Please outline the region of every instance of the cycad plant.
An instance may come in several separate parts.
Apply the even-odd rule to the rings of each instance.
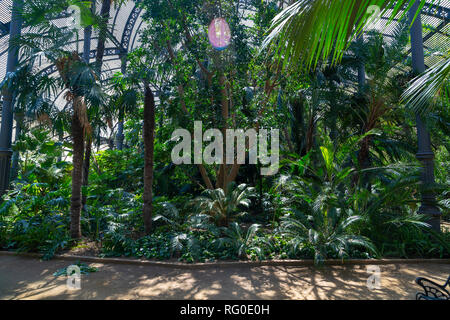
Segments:
[[[369,239],[359,234],[356,229],[351,228],[358,222],[362,221],[363,217],[352,210],[352,200],[351,193],[355,191],[350,183],[351,173],[355,171],[351,166],[346,165],[354,154],[358,144],[365,136],[352,138],[336,149],[330,143],[320,147],[320,155],[322,159],[313,164],[309,155],[294,163],[301,166],[299,171],[304,173],[297,177],[293,176],[285,179],[283,188],[291,199],[287,214],[281,218],[279,230],[280,234],[289,236],[294,254],[304,247],[311,247],[314,252],[315,263],[320,264],[331,255],[343,258],[350,256],[350,250],[362,246],[376,256],[376,248]]]
[[[352,165],[355,161],[359,142],[366,136],[352,137],[341,145],[334,147],[325,141],[320,148],[320,157],[316,160],[314,155],[308,155],[291,164],[301,174],[298,176],[284,175],[274,190],[279,190],[288,201],[283,211],[288,213],[280,221],[279,232],[289,238],[294,255],[303,249],[313,248],[317,264],[330,257],[345,257],[354,256],[352,250],[364,248],[373,256],[390,255],[408,257],[409,253],[422,256],[432,255],[431,251],[442,250],[441,254],[448,254],[448,245],[444,244],[444,238],[432,232],[423,216],[415,213],[419,200],[417,196],[421,187],[419,181],[419,170],[418,166],[405,164],[363,169],[371,172],[371,189],[354,183],[351,178],[354,171]]]
[[[260,258],[262,255],[262,248],[258,246],[252,245],[257,232],[260,228],[260,224],[252,224],[247,230],[243,230],[237,222],[233,222],[224,230],[225,237],[219,239],[220,244],[230,246],[233,252],[237,257],[248,259],[247,250],[251,249],[255,251]]]
[[[317,208],[313,205],[307,209],[308,215],[298,212],[284,216],[281,221],[279,230],[281,234],[290,238],[291,243],[294,253],[304,246],[310,246],[314,252],[314,260],[316,264],[320,264],[330,256],[337,256],[342,259],[350,256],[350,251],[356,247],[363,247],[369,250],[371,253],[376,255],[376,249],[372,242],[366,237],[352,233],[350,229],[354,224],[363,219],[363,217],[356,215],[350,210],[335,207]]]
[[[250,194],[254,192],[254,188],[248,187],[244,183],[237,186],[233,183],[228,186],[226,193],[222,188],[212,190],[208,189],[203,192],[202,195],[194,199],[192,202],[198,214],[205,214],[211,216],[218,226],[228,226],[228,225],[236,214],[243,214],[244,212],[239,210],[242,208],[248,208],[251,202],[249,198]]]

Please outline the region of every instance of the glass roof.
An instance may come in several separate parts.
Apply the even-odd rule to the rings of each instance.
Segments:
[[[106,79],[121,68],[120,51],[121,47],[129,52],[140,45],[139,38],[139,30],[142,26],[141,9],[137,5],[135,1],[129,1],[124,4],[112,7],[109,23],[110,28],[109,31],[114,37],[114,41],[108,38],[106,44],[104,64],[102,69],[103,79]],[[0,0],[0,80],[5,76],[9,35],[9,24],[11,17],[11,12],[12,0]],[[80,30],[78,39],[69,44],[67,48],[83,52],[84,34]],[[98,34],[98,30],[93,30],[91,42],[91,62],[95,57],[95,50],[97,46]],[[51,73],[56,71],[54,66],[43,63],[39,66],[42,70]],[[65,25],[69,22],[68,18],[62,18],[54,21],[56,25]],[[101,5],[101,1],[97,1],[96,9],[99,14]],[[22,33],[28,32],[26,27],[22,29]]]
[[[142,9],[137,6],[137,1],[126,1],[121,5],[113,6],[109,22],[110,28],[110,32],[114,37],[114,41],[107,39],[104,62],[102,73],[102,79],[108,79],[114,73],[121,70],[121,64],[120,53],[122,48],[129,52],[140,46],[140,39],[139,30],[144,27],[141,13]],[[428,53],[438,50],[444,52],[449,49],[450,44],[449,37],[450,29],[449,25],[450,11],[450,0],[441,0],[438,6],[433,6],[427,5],[422,12],[422,21],[424,28],[424,44],[425,48]],[[9,27],[11,16],[11,12],[12,0],[0,0],[0,80],[5,76],[9,35]],[[387,14],[375,26],[376,29],[382,30],[387,40],[392,37],[392,33],[395,29],[397,22],[395,21],[385,28],[388,21]],[[68,47],[79,52],[83,52],[83,32],[81,31],[78,39],[72,43],[68,44]],[[97,46],[98,31],[94,30],[92,35],[91,46],[91,62],[95,57],[95,50]],[[56,72],[56,68],[42,60],[39,66],[40,69],[50,74]],[[429,53],[426,58],[426,65],[429,66],[435,63],[440,57]],[[68,23],[68,18],[62,18],[54,23],[62,25]],[[101,1],[97,0],[96,11],[100,12]],[[56,102],[59,106],[59,100],[63,103],[61,95]],[[28,28],[24,27],[22,32],[26,33]]]

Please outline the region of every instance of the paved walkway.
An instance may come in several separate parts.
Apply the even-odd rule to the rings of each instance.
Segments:
[[[62,260],[40,261],[36,259],[14,256],[0,256],[0,299],[222,299],[413,299],[419,288],[413,281],[418,275],[428,277],[443,283],[450,274],[450,264],[415,264],[381,265],[381,288],[373,291],[366,287],[367,278],[371,275],[366,272],[366,266],[327,266],[320,269],[312,267],[230,267],[187,270],[162,267],[116,264],[89,264],[98,268],[98,272],[82,276],[81,290],[69,290],[66,286],[66,278],[53,276],[54,272],[61,268],[68,266],[71,262]]]

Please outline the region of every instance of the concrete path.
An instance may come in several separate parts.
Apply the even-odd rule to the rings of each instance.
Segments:
[[[222,300],[227,299],[414,299],[419,287],[413,282],[417,276],[425,276],[443,283],[450,274],[450,264],[415,264],[381,265],[381,289],[370,291],[366,285],[369,275],[366,271],[366,266],[327,266],[319,269],[312,267],[277,267],[273,266],[255,267],[217,267],[194,270],[175,269],[164,267],[145,266],[121,264],[88,264],[99,268],[98,272],[82,276],[81,290],[69,290],[66,286],[66,278],[53,276],[54,272],[71,264],[70,262],[61,260],[41,261],[31,258],[12,256],[0,256],[0,299],[218,299]]]

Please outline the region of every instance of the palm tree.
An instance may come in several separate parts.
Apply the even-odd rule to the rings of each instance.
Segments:
[[[95,68],[96,73],[101,76],[105,47],[107,35],[108,23],[110,16],[111,0],[103,0],[101,9],[100,13],[99,34],[96,53]],[[92,143],[93,139],[90,133],[86,138],[86,142],[84,154],[83,165],[83,187],[87,187],[89,183],[89,172],[92,149]],[[83,194],[82,199],[82,205],[84,209],[87,201],[87,195]],[[85,39],[85,45],[89,40],[89,47],[91,39]],[[84,57],[87,63],[89,63],[89,57]],[[90,34],[85,31],[85,36]],[[92,10],[95,11],[95,5]]]
[[[411,28],[412,56],[414,72],[424,72],[422,33],[421,21],[416,19],[427,0],[380,0],[376,1],[364,0],[298,0],[284,10],[274,18],[271,32],[264,42],[263,49],[271,42],[277,41],[276,47],[285,63],[293,66],[298,65],[308,68],[316,66],[319,60],[330,60],[331,64],[335,64],[341,60],[352,39],[359,35],[369,23],[374,22],[374,8],[376,13],[383,15],[389,10],[394,9],[389,14],[390,19],[394,19],[400,13],[402,18],[409,14]],[[431,149],[430,136],[418,112],[416,118],[419,146],[417,157],[423,164],[422,182],[428,186],[434,184],[433,165],[433,153]],[[419,95],[415,95],[410,89],[409,94],[416,106],[422,104],[425,100],[417,97],[431,96],[443,87],[437,84],[436,80],[448,77],[448,66],[444,63],[442,68],[437,75],[427,83],[431,85],[421,89]],[[433,193],[422,191],[423,202],[419,212],[433,216],[434,221],[433,226],[436,230],[440,230],[440,213],[436,206]],[[416,87],[425,83],[418,80]],[[444,87],[448,88],[448,82],[444,80]],[[432,0],[427,3],[432,4],[439,1]]]
[[[73,239],[78,239],[82,236],[80,222],[82,202],[81,188],[82,184],[85,137],[91,133],[91,127],[87,115],[88,105],[103,98],[101,92],[96,74],[89,65],[81,57],[79,53],[67,49],[67,45],[74,37],[77,31],[66,28],[61,28],[53,24],[51,19],[43,18],[53,14],[57,15],[68,5],[65,1],[50,3],[38,0],[26,2],[23,17],[25,23],[31,27],[30,32],[26,33],[14,44],[21,48],[24,53],[24,59],[21,64],[30,70],[34,70],[36,59],[46,58],[48,62],[56,64],[59,75],[57,83],[53,88],[53,94],[57,94],[61,90],[65,90],[65,98],[68,104],[72,104],[71,117],[71,133],[73,141],[73,161],[72,180],[71,213],[70,234]],[[31,73],[35,80],[37,88],[45,86],[48,79],[37,73]],[[89,14],[90,10],[81,3],[76,3]]]
[[[409,37],[408,24],[402,21],[392,32],[394,39],[390,42],[385,41],[381,33],[377,32],[368,32],[367,42],[364,45],[367,57],[366,60],[366,70],[369,79],[363,92],[358,92],[364,96],[363,103],[356,108],[355,113],[362,113],[360,116],[363,121],[362,132],[359,134],[364,134],[372,130],[380,128],[382,119],[395,119],[394,115],[398,109],[396,105],[399,99],[399,93],[392,89],[399,86],[398,80],[399,74],[394,72],[396,67],[403,62],[406,57],[405,52],[407,48]],[[373,144],[373,136],[369,135],[364,138],[361,142],[358,154],[358,162],[359,168],[363,170],[373,165],[370,155]],[[359,174],[353,177],[358,178]]]
[[[144,151],[144,181],[143,204],[143,217],[145,233],[150,234],[152,230],[153,202],[154,160],[155,128],[155,115],[156,111],[155,96],[154,90],[161,92],[161,89],[156,87],[155,83],[162,83],[161,78],[165,76],[164,73],[156,73],[155,69],[159,62],[160,57],[156,57],[150,53],[146,47],[142,47],[129,54],[128,58],[130,65],[124,81],[128,83],[124,92],[128,96],[121,100],[126,104],[133,104],[137,93],[132,90],[143,90],[144,114],[143,129]]]
[[[76,63],[80,61],[79,55],[75,53],[70,56],[57,59],[56,63],[59,73],[70,92],[67,96],[67,101],[73,103],[73,111],[71,125],[73,144],[73,159],[72,182],[71,215],[70,234],[73,239],[77,239],[81,238],[81,227],[80,222],[82,202],[82,194],[81,190],[82,186],[84,151],[85,136],[91,134],[91,128],[87,116],[87,107],[84,98],[79,92],[77,86],[71,85],[68,76]]]

